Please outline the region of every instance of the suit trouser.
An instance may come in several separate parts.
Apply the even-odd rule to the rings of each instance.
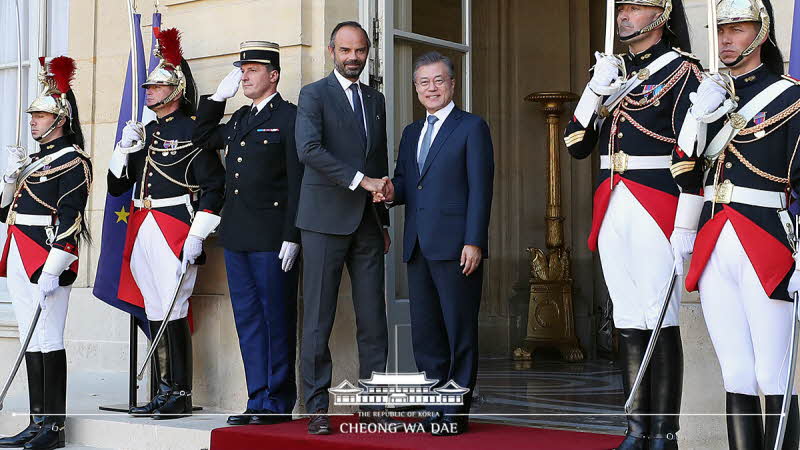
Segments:
[[[20,343],[24,341],[29,330],[30,322],[37,307],[41,296],[38,284],[31,282],[24,267],[15,239],[9,234],[11,241],[8,255],[7,278],[7,285],[18,324]],[[60,286],[45,300],[46,308],[42,311],[26,352],[41,352],[45,353],[64,350],[64,332],[70,294],[72,286]]]
[[[483,277],[483,261],[471,275],[465,276],[458,260],[437,261],[426,259],[417,243],[408,265],[411,325],[414,354],[418,370],[425,372],[427,378],[438,380],[434,388],[440,387],[451,380],[468,389],[463,406],[438,406],[430,408],[447,414],[468,413],[475,385],[478,365],[478,319]]]
[[[726,392],[758,396],[759,390],[766,395],[783,395],[785,387],[789,361],[792,318],[792,302],[769,299],[732,225],[729,221],[724,225],[698,284],[702,307],[707,327],[719,361]]]
[[[287,273],[282,270],[278,252],[239,252],[226,249],[224,253],[229,289],[244,367],[248,392],[247,408],[257,410],[269,410],[276,413],[291,413],[296,401],[295,353],[296,337],[296,303],[298,275],[298,263]]]
[[[334,235],[302,230],[303,257],[304,261],[303,284],[303,334],[301,348],[302,371],[306,411],[328,410],[332,371],[331,355],[328,343],[334,322],[343,267],[346,263],[350,275],[353,303],[356,321],[360,379],[368,379],[373,372],[385,372],[388,349],[388,340],[384,284],[384,244],[381,227],[369,209],[369,204],[355,233],[348,235]]]

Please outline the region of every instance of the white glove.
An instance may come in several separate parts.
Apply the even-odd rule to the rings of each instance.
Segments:
[[[142,149],[145,138],[145,133],[143,125],[139,122],[129,121],[123,129],[121,139],[118,146],[123,153],[133,153]]]
[[[599,95],[610,95],[616,92],[621,87],[622,83],[619,65],[617,59],[613,56],[604,55],[596,51],[595,55],[597,62],[594,68],[594,73],[592,78],[589,83],[590,89]]]
[[[300,250],[300,244],[284,241],[282,244],[278,257],[282,260],[282,270],[285,272],[289,272],[292,268],[296,260]]]
[[[729,94],[724,87],[725,83],[719,73],[712,76],[704,78],[699,87],[697,93],[690,93],[689,97],[692,103],[692,113],[700,122],[707,123],[711,123],[716,121],[729,112],[736,108],[736,103],[732,100],[727,98]]]
[[[43,310],[47,308],[45,303],[46,297],[51,295],[59,286],[59,276],[52,274],[48,272],[42,271],[38,281],[39,290],[42,295],[40,302],[40,304]]]
[[[22,167],[26,166],[30,162],[30,158],[28,158],[26,150],[22,147],[18,147],[10,145],[6,147],[7,151],[6,167],[4,173],[4,181],[8,183],[12,183],[16,181],[18,175]]]
[[[190,234],[187,238],[184,244],[183,250],[182,271],[186,271],[189,264],[194,264],[196,259],[201,255],[202,249],[203,239]]]
[[[679,227],[675,227],[670,238],[674,259],[676,273],[680,276],[684,276],[684,262],[689,259],[693,251],[694,244],[697,233],[697,231]]]
[[[220,82],[215,93],[210,98],[210,99],[219,103],[235,96],[239,88],[242,76],[242,72],[239,68],[235,68]]]

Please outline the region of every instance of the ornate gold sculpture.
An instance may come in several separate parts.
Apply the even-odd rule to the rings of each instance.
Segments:
[[[526,248],[530,256],[529,299],[527,334],[524,345],[526,351],[532,354],[537,348],[548,347],[557,347],[566,361],[582,361],[584,356],[575,334],[572,301],[572,283],[570,261],[570,251],[564,245],[563,217],[561,213],[560,164],[560,118],[563,103],[577,100],[577,95],[567,92],[539,92],[527,96],[524,100],[541,103],[546,117],[548,153],[547,166],[547,202],[545,215],[546,231],[546,249]],[[514,356],[518,357],[520,352],[515,352]]]

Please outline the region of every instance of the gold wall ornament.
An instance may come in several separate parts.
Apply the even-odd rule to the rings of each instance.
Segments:
[[[563,111],[563,103],[576,101],[579,96],[569,92],[538,92],[526,96],[525,101],[540,103],[545,114],[547,133],[548,158],[546,162],[547,198],[545,213],[546,234],[545,239],[546,249],[526,248],[530,258],[529,295],[527,334],[522,347],[524,351],[533,354],[537,348],[557,348],[565,360],[572,362],[584,360],[584,355],[576,336],[572,299],[572,286],[570,252],[564,245],[563,217],[561,210],[561,189],[560,162],[561,136],[560,116]],[[516,352],[512,357],[518,357]]]

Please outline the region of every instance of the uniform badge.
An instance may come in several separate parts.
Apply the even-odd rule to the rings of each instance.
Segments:
[[[166,140],[165,142],[164,140],[163,148],[166,149],[176,149],[178,146],[178,140]]]
[[[766,113],[764,110],[753,117],[753,122],[756,126],[766,121]]]
[[[281,130],[276,128],[274,129],[258,129],[255,131],[260,132],[278,132]]]
[[[661,91],[664,87],[663,83],[658,85],[644,85],[644,95],[645,99],[650,99],[656,97]]]

